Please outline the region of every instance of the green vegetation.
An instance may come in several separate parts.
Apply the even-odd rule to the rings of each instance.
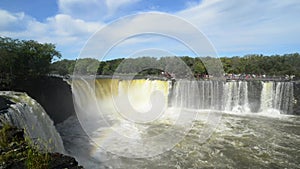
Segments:
[[[11,126],[7,124],[5,124],[1,127],[3,128],[0,130],[0,147],[7,147],[10,141],[7,136],[7,131],[10,130]]]
[[[74,60],[69,60],[65,59],[60,61],[55,62],[50,66],[51,74],[58,74],[63,76],[69,74],[73,74],[73,71],[76,70],[78,74],[83,74],[83,75],[95,73],[98,67],[100,62],[98,60],[90,58],[86,58],[82,59]],[[75,70],[75,66],[76,64],[76,68]]]
[[[55,63],[51,64],[50,69],[52,74],[56,74],[63,75],[63,76],[68,74],[72,74],[73,73],[76,62],[75,60],[69,60],[65,59],[60,61],[54,62]]]
[[[261,74],[265,74],[270,75],[283,76],[287,74],[290,75],[295,74],[298,78],[300,75],[300,57],[299,53],[292,53],[294,54],[274,55],[269,56],[259,55],[247,55],[243,57],[237,57],[225,58],[227,57],[221,58],[224,68],[225,72],[232,73],[238,73]]]
[[[50,162],[50,157],[48,153],[42,153],[41,150],[36,147],[33,146],[32,141],[28,138],[24,139],[23,133],[24,134],[23,130],[18,129],[7,124],[5,124],[0,131],[0,148],[1,152],[0,159],[0,167],[9,168],[13,166],[23,168],[37,169],[41,169],[48,168],[49,160]]]
[[[45,75],[49,72],[49,69],[52,61],[55,57],[60,58],[61,54],[55,49],[55,45],[50,43],[46,43],[42,44],[32,40],[21,40],[13,39],[6,37],[0,37],[0,83],[3,85],[10,85],[14,79],[24,79],[33,78]]]
[[[29,169],[41,169],[50,168],[48,167],[50,159],[50,155],[47,153],[42,153],[38,150],[34,148],[29,148],[27,152],[26,168],[27,167]]]
[[[81,74],[92,74],[96,72],[95,70],[98,63],[97,75],[113,75],[114,73],[121,74],[132,74],[139,71],[139,75],[159,75],[162,70],[171,71],[179,77],[186,75],[188,72],[187,67],[195,76],[200,75],[207,74],[207,71],[205,67],[214,67],[215,63],[217,59],[209,57],[201,57],[194,58],[186,56],[182,57],[178,57],[184,62],[182,62],[174,57],[164,57],[160,58],[148,57],[134,58],[124,59],[124,58],[100,62],[94,59],[80,59],[75,70]],[[300,54],[296,53],[291,54],[277,55],[266,56],[262,55],[248,55],[241,57],[236,56],[232,57],[224,57],[220,58],[225,73],[242,74],[250,74],[275,76],[296,75],[296,77],[300,77]],[[53,73],[57,73],[61,75],[72,74],[76,63],[74,60],[62,60],[52,64],[51,69]],[[217,71],[211,70],[213,74],[218,72]],[[92,70],[88,68],[92,66]],[[182,64],[185,63],[188,67]]]
[[[74,60],[66,60],[66,59],[51,63],[54,58],[60,58],[61,54],[55,49],[55,45],[47,43],[43,44],[30,40],[29,41],[0,37],[0,87],[6,86],[10,86],[15,79],[25,79],[42,76],[50,73],[62,75],[73,74],[74,69],[77,74],[89,75],[97,73],[99,75],[128,74],[133,74],[138,72],[138,75],[159,75],[164,70],[170,73],[174,73],[178,77],[186,76],[188,74],[192,73],[196,76],[207,74],[207,68],[214,67],[211,65],[216,65],[217,59],[209,57],[200,57],[194,58],[186,56],[180,57],[180,59],[175,59],[175,57],[164,57],[160,58],[146,57],[123,59],[125,58],[106,61],[101,62],[95,59],[89,58]],[[299,53],[292,53],[294,54],[274,55],[269,56],[259,55],[248,55],[241,57],[237,56],[231,57],[220,57],[225,73],[242,74],[250,74],[275,76],[296,75],[296,77],[300,77],[300,57]],[[209,73],[213,75],[217,73],[219,68],[212,70],[209,69]]]

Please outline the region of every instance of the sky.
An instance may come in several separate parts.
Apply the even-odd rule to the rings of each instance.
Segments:
[[[83,56],[84,50],[94,50],[100,53],[106,53],[106,59],[110,59],[133,56],[137,53],[144,53],[152,50],[156,53],[178,55],[198,55],[187,44],[199,42],[198,36],[189,32],[191,26],[197,28],[205,40],[212,45],[218,56],[241,56],[249,54],[261,54],[268,55],[300,52],[300,0],[254,0],[250,1],[242,0],[121,0],[0,0],[0,36],[29,40],[35,40],[42,43],[53,43],[61,53],[63,59],[75,59]],[[185,21],[186,25],[177,25],[164,17],[159,17],[151,20],[148,16],[148,12],[170,15],[171,19],[178,16],[178,20]],[[122,39],[108,51],[101,51],[114,37],[117,41],[126,31],[131,33],[126,39]],[[155,34],[141,34],[133,37],[134,31],[155,29]],[[180,32],[180,37],[189,37],[180,39],[169,36],[174,32]],[[86,57],[103,57],[91,52]],[[104,35],[100,32],[109,27]],[[94,39],[94,44],[88,43],[90,39]],[[204,46],[200,42],[198,46]]]

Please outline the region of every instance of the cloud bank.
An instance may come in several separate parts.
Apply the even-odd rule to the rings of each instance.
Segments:
[[[204,0],[199,3],[191,2],[186,2],[186,8],[182,10],[173,12],[170,14],[183,18],[195,26],[206,35],[213,44],[221,56],[243,55],[252,53],[277,54],[296,52],[300,52],[300,23],[298,19],[300,16],[300,2],[296,0],[283,1],[273,0],[269,0],[261,1],[257,0],[251,1],[227,0]],[[0,35],[23,39],[31,39],[43,42],[50,42],[56,44],[58,48],[62,53],[64,58],[73,58],[77,57],[81,49],[91,35],[120,16],[140,11],[134,9],[140,9],[138,5],[143,3],[143,0],[122,0],[118,1],[108,0],[59,0],[57,4],[58,8],[58,13],[41,21],[37,21],[33,16],[30,16],[23,12],[15,13],[8,11],[4,9],[0,9]],[[113,32],[104,38],[108,39],[119,32]],[[154,39],[152,44],[156,44],[160,42],[159,38],[152,38]],[[144,41],[145,39],[137,37],[136,42]],[[183,50],[174,45],[174,50],[178,49],[182,53]],[[149,44],[145,48],[153,47],[158,48]],[[157,19],[154,23],[164,22]],[[132,19],[144,19],[140,18],[132,17]],[[158,28],[163,30],[171,28]],[[146,24],[138,26],[147,26],[147,22]]]

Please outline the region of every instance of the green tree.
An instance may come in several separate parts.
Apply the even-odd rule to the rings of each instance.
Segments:
[[[76,61],[74,60],[69,60],[66,59],[52,63],[50,67],[51,71],[50,73],[53,74],[58,74],[63,76],[68,74],[72,74],[74,70],[74,68]]]
[[[97,59],[93,58],[84,58],[76,60],[74,71],[77,73],[75,74],[88,75],[92,75],[97,73],[97,70],[99,66],[99,62],[100,63]]]
[[[60,58],[61,54],[57,51],[55,45],[48,43],[43,44],[32,40],[27,41],[23,40],[14,39],[6,37],[0,37],[0,83],[3,83],[3,81],[13,81],[15,79],[24,79],[42,76],[48,74],[50,69],[51,62],[55,57]]]

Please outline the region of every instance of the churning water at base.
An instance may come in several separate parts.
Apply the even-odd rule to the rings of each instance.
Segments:
[[[174,148],[157,156],[149,158],[129,158],[117,156],[103,150],[94,146],[90,143],[88,138],[81,129],[76,117],[72,117],[62,124],[59,129],[65,144],[65,148],[70,154],[75,156],[80,163],[87,168],[115,168],[126,169],[130,168],[135,169],[146,168],[155,169],[159,168],[164,169],[168,168],[172,169],[185,168],[298,168],[300,165],[300,158],[299,154],[300,148],[300,117],[296,116],[273,117],[257,116],[240,116],[232,114],[224,114],[218,127],[209,139],[203,143],[199,138],[200,132],[205,122],[200,119],[194,121],[194,126],[182,141],[176,144]],[[145,134],[149,134],[158,133],[169,125],[167,124],[155,124],[150,127]],[[174,135],[183,134],[179,127],[178,130]]]
[[[150,92],[135,92],[143,89],[147,83],[149,89],[161,83],[163,87],[154,87],[164,92],[169,92],[166,98],[169,105],[166,116],[170,119],[145,124],[143,128],[126,121],[115,121],[114,127],[118,126],[127,136],[142,140],[164,132],[173,124],[171,119],[176,119],[176,114],[178,109],[187,116],[198,113],[198,117],[193,120],[193,125],[187,134],[184,125],[176,124],[176,130],[155,146],[161,146],[170,139],[185,135],[171,150],[166,150],[161,154],[147,158],[131,158],[119,156],[109,152],[95,145],[83,131],[76,117],[72,117],[62,123],[58,127],[65,144],[65,148],[71,155],[75,156],[80,163],[87,168],[156,168],[234,168],[298,168],[300,164],[300,116],[286,115],[292,113],[293,91],[293,84],[288,82],[259,82],[253,83],[243,82],[191,81],[180,81],[175,83],[173,87],[168,82],[164,82],[140,80],[133,83],[136,89],[132,97],[134,102],[134,98],[138,98],[137,103],[144,103],[142,99],[146,100]],[[97,93],[96,99],[108,108],[104,109],[109,111],[109,105],[113,105],[106,98],[112,95],[118,95],[126,82],[117,80],[105,81],[97,80],[95,88]],[[104,121],[99,121],[96,133],[101,136],[101,144],[111,147],[124,154],[130,153],[130,142],[122,142],[112,135],[109,128],[100,126]],[[207,114],[223,115],[217,127],[209,138],[203,142],[201,136],[207,122]],[[87,82],[81,83],[77,86],[85,87],[74,95],[82,97],[83,105],[87,102],[90,90],[86,88]],[[152,147],[154,151],[157,147]]]

